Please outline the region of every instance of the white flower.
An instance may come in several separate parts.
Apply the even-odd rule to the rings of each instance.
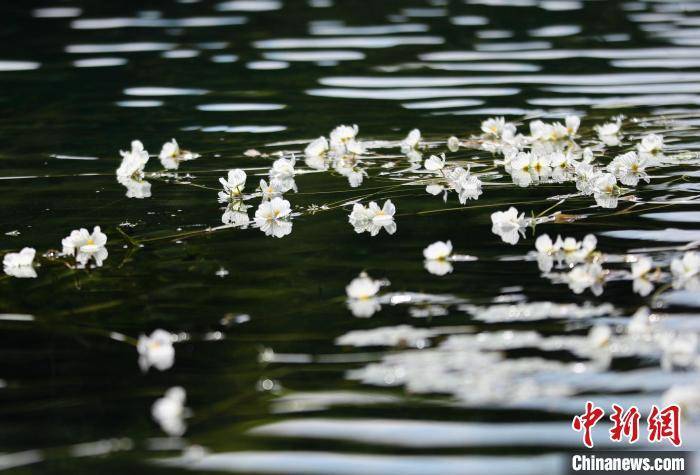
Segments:
[[[529,123],[531,139],[535,141],[540,140],[546,141],[547,140],[552,140],[554,134],[554,130],[552,124],[547,124],[540,120],[536,120]]]
[[[396,232],[397,227],[394,221],[395,207],[391,201],[387,200],[381,209],[376,202],[372,202],[366,207],[359,203],[355,203],[349,217],[349,223],[353,226],[356,233],[369,232],[372,236],[376,236],[383,227],[389,235]]]
[[[530,222],[524,216],[524,212],[519,215],[516,208],[511,207],[506,211],[499,211],[492,213],[491,217],[492,223],[492,232],[500,236],[503,241],[512,245],[516,244],[519,240],[521,234],[525,236],[525,229]]]
[[[376,296],[382,285],[382,283],[371,278],[363,271],[359,276],[351,281],[346,287],[347,300],[348,306],[352,313],[357,317],[369,317],[382,308]]]
[[[645,170],[648,165],[648,159],[642,155],[638,155],[634,150],[621,155],[616,156],[611,163],[607,166],[607,170],[615,175],[624,185],[631,186],[636,186],[641,178],[648,183],[650,179]]]
[[[533,181],[533,177],[531,173],[531,154],[526,152],[520,152],[511,159],[509,166],[512,179],[514,184],[521,187],[528,187]]]
[[[538,237],[535,242],[535,246],[537,251],[537,260],[539,268],[543,272],[549,272],[552,268],[554,263],[554,259],[557,255],[560,249],[560,244],[559,246],[560,239],[555,242],[554,243],[547,233]]]
[[[276,181],[280,190],[284,192],[291,190],[297,191],[297,189],[294,177],[296,173],[295,166],[296,161],[295,157],[290,158],[292,159],[280,158],[274,162],[272,167],[269,171],[269,176],[272,181]]]
[[[158,329],[152,332],[150,336],[140,335],[137,345],[137,350],[139,354],[139,365],[142,371],[146,372],[152,366],[161,371],[171,368],[174,364],[175,352],[173,345],[176,336],[162,329]]]
[[[550,159],[548,155],[542,154],[530,154],[530,164],[529,168],[531,173],[537,181],[545,180],[551,175],[552,171]]]
[[[352,280],[346,287],[346,293],[349,299],[368,299],[374,297],[379,291],[381,287],[381,282],[373,279],[364,272],[362,272],[359,276]]]
[[[162,430],[170,436],[183,436],[186,430],[184,419],[189,416],[189,411],[184,406],[186,398],[186,391],[181,387],[174,387],[167,390],[164,396],[155,401],[151,409],[151,413],[153,418],[160,426]]]
[[[567,275],[567,281],[570,288],[574,293],[579,294],[589,287],[596,297],[603,293],[603,284],[605,280],[605,272],[598,263],[591,263],[575,266]]]
[[[218,179],[224,190],[219,192],[218,197],[219,202],[224,203],[233,200],[238,200],[241,196],[246,182],[247,176],[244,170],[240,169],[235,169],[230,171],[229,169],[226,180],[222,177]]]
[[[421,133],[419,129],[414,129],[409,132],[406,138],[402,141],[400,145],[402,153],[407,154],[412,151],[414,151],[418,148],[421,138]]]
[[[108,252],[105,247],[107,241],[107,237],[101,230],[99,226],[95,226],[91,235],[85,228],[72,231],[70,235],[62,240],[63,254],[66,255],[75,256],[77,262],[79,267],[84,267],[90,259],[94,259],[96,266],[100,267],[105,259],[108,257]]]
[[[142,199],[151,197],[151,183],[141,179],[135,179],[131,177],[123,176],[117,176],[117,181],[127,189],[126,196],[128,198]]]
[[[36,272],[33,266],[33,262],[35,257],[36,252],[34,248],[26,247],[17,253],[8,253],[4,255],[3,262],[4,271],[7,275],[18,278],[36,278],[37,276]]]
[[[506,122],[504,117],[498,117],[496,118],[490,118],[482,122],[481,127],[482,132],[486,135],[495,138],[501,138],[505,135],[511,136],[515,134],[516,128],[514,124]]]
[[[594,325],[589,331],[588,336],[588,340],[591,345],[596,348],[601,348],[609,346],[613,335],[610,327],[606,325]]]
[[[394,216],[396,209],[391,200],[386,200],[382,208],[379,207],[376,202],[373,201],[368,204],[368,212],[371,216],[371,223],[369,231],[372,236],[376,236],[382,228],[389,234],[391,235],[395,233],[397,229],[396,224],[394,220]]]
[[[654,287],[649,278],[649,274],[652,269],[653,264],[652,259],[647,256],[639,256],[635,262],[631,265],[631,273],[633,280],[633,290],[641,296],[644,297],[648,295],[652,291]]]
[[[343,176],[345,176],[348,180],[349,185],[353,188],[355,188],[361,185],[364,179],[367,174],[364,169],[360,167],[360,162],[355,155],[343,155],[335,158],[333,162],[333,166],[334,170]]]
[[[349,216],[349,223],[353,226],[356,233],[362,233],[369,230],[372,220],[372,216],[369,211],[366,207],[359,203],[355,203],[351,212]]]
[[[423,254],[425,259],[432,260],[447,260],[451,254],[453,249],[451,241],[438,241],[431,244],[423,250]]]
[[[291,233],[292,229],[292,224],[289,220],[291,216],[291,207],[289,201],[283,199],[275,196],[272,200],[261,203],[256,211],[254,220],[256,224],[266,235],[280,238]]]
[[[264,201],[269,200],[276,197],[281,197],[283,193],[283,187],[280,182],[275,180],[271,180],[269,184],[263,179],[261,179],[259,187]]]
[[[458,197],[461,204],[465,204],[467,199],[477,199],[482,193],[482,182],[478,177],[471,175],[469,171],[461,167],[456,167],[446,174],[446,178],[450,186],[458,193]]]
[[[131,151],[120,151],[120,155],[122,156],[122,161],[119,167],[116,171],[117,177],[127,177],[137,179],[142,177],[145,166],[149,160],[149,156],[148,152],[144,150],[143,144],[137,140],[131,142]]]
[[[355,140],[359,129],[357,125],[350,126],[344,125],[340,125],[330,132],[330,146],[332,150],[339,154],[352,153],[363,153],[362,146]]]
[[[604,208],[613,208],[617,207],[619,194],[619,188],[615,176],[609,173],[602,173],[597,176],[593,182],[592,187],[593,194],[597,204]]]
[[[575,137],[578,131],[580,124],[580,118],[577,116],[567,116],[565,119],[566,129],[567,135],[571,138]]]
[[[459,150],[461,144],[460,140],[456,137],[452,136],[448,138],[447,143],[447,147],[451,152],[455,152]]]
[[[452,252],[452,246],[451,241],[444,242],[438,241],[423,249],[423,254],[425,259],[424,264],[425,268],[432,274],[437,275],[443,275],[452,272],[453,268],[451,263],[448,260]]]
[[[680,258],[675,258],[671,263],[671,270],[673,277],[673,287],[677,289],[700,290],[700,279],[697,278],[700,271],[700,254],[693,251],[688,251]]]
[[[329,144],[326,138],[322,136],[309,143],[307,147],[305,148],[304,153],[307,158],[312,157],[321,157],[325,155],[329,149]]]
[[[444,153],[439,156],[433,155],[426,159],[424,163],[424,167],[426,170],[434,172],[444,169],[446,160]]]
[[[574,168],[576,184],[577,189],[582,193],[586,195],[589,195],[593,193],[594,181],[599,176],[599,172],[595,169],[593,165],[589,163],[584,162],[582,163],[577,163]]]
[[[599,139],[609,146],[615,146],[620,144],[621,123],[621,119],[619,118],[614,122],[606,123],[601,126],[597,125],[593,128],[598,134]]]
[[[221,218],[223,224],[230,225],[240,228],[247,228],[250,223],[250,219],[247,211],[249,207],[240,200],[233,200],[228,203]]]
[[[159,155],[159,159],[164,168],[170,170],[178,169],[181,161],[192,160],[199,157],[199,155],[186,150],[181,150],[176,140],[172,139],[171,141],[164,144]]]
[[[663,150],[664,145],[664,141],[663,136],[655,134],[648,134],[642,138],[642,142],[637,145],[638,152],[642,155],[646,155],[654,157],[661,154]]]

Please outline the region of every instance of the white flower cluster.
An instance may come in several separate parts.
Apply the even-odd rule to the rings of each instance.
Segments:
[[[294,156],[290,159],[280,158],[274,162],[269,172],[269,184],[265,179],[260,179],[259,191],[262,201],[255,213],[254,222],[256,226],[268,236],[280,238],[292,233],[292,212],[290,202],[282,198],[283,193],[292,190],[297,192],[297,188],[294,177],[296,173]],[[247,175],[243,169],[236,169],[228,171],[227,178],[219,178],[223,189],[218,194],[218,201],[227,205],[222,216],[222,222],[227,225],[244,228],[250,224],[250,218],[247,211],[249,207],[245,201],[258,195],[244,195]]]
[[[312,169],[323,171],[329,170],[329,163],[337,173],[347,178],[351,187],[357,187],[361,185],[367,174],[362,165],[361,157],[366,151],[365,145],[356,138],[359,131],[358,125],[349,126],[342,124],[331,131],[328,139],[322,136],[310,143],[304,150],[305,162]]]
[[[537,120],[530,123],[530,134],[526,136],[518,133],[515,124],[505,122],[503,118],[488,119],[482,123],[482,148],[503,154],[503,160],[498,161],[512,177],[513,183],[521,187],[545,183],[574,182],[580,194],[593,196],[598,206],[605,208],[615,208],[623,191],[617,182],[630,187],[636,186],[641,181],[649,182],[647,168],[660,166],[663,162],[663,137],[655,134],[646,135],[636,146],[636,150],[616,156],[611,162],[604,166],[596,164],[592,148],[580,148],[575,141],[581,120],[575,116],[567,116],[564,124],[559,122],[547,123]],[[620,145],[619,139],[621,119],[616,122],[596,127],[602,144]]]
[[[449,191],[456,191],[460,204],[465,204],[467,200],[476,200],[482,193],[482,182],[478,177],[470,173],[470,169],[457,166],[451,166],[447,165],[445,155],[441,154],[440,156],[433,155],[424,161],[423,165],[426,170],[435,174],[439,177],[426,186],[426,191],[432,195],[438,195],[443,193],[443,200],[446,201],[448,196]]]
[[[359,203],[355,203],[349,217],[349,222],[353,227],[356,233],[370,232],[371,236],[375,236],[383,229],[390,235],[396,232],[397,226],[394,220],[394,216],[396,209],[391,200],[386,200],[381,209],[377,203],[373,201],[366,207]]]
[[[95,226],[92,233],[84,228],[72,231],[69,236],[62,240],[62,256],[74,258],[77,268],[85,268],[92,262],[95,267],[101,267],[104,261],[108,256],[108,252],[105,246],[107,242],[107,237],[101,230],[100,226]],[[3,258],[3,269],[6,275],[18,278],[37,278],[34,261],[36,256],[36,249],[29,247],[25,247],[19,252],[10,252],[5,254]]]
[[[149,160],[149,153],[146,151],[142,142],[138,140],[134,140],[131,144],[131,151],[120,151],[122,161],[116,171],[117,181],[128,189],[126,195],[129,198],[143,199],[151,196],[151,184],[145,180],[146,175],[145,168]],[[159,157],[161,164],[165,170],[177,170],[181,162],[196,159],[201,155],[180,148],[176,140],[172,140],[163,144]]]
[[[563,239],[559,235],[554,242],[547,233],[538,237],[535,242],[535,246],[537,251],[537,260],[539,267],[542,272],[550,272],[555,262],[559,268],[565,263],[568,267],[587,261],[596,249],[597,241],[596,237],[592,234],[586,235],[582,241],[578,241],[572,237],[567,237]]]

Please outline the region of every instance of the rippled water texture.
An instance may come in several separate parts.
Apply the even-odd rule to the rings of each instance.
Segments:
[[[571,430],[571,419],[589,399],[608,409],[613,402],[647,412],[670,388],[691,387],[683,433],[684,448],[700,446],[698,388],[700,315],[697,288],[670,285],[669,263],[698,246],[700,59],[700,3],[691,1],[483,0],[280,0],[24,1],[0,5],[0,249],[3,253],[36,247],[36,278],[0,277],[0,469],[16,473],[168,473],[557,474],[568,464],[567,451],[582,448],[581,435]],[[603,209],[568,182],[519,187],[474,139],[487,116],[504,116],[526,134],[530,120],[563,120],[568,114],[581,116],[580,145],[592,147],[601,164],[633,148],[646,133],[664,134],[665,153],[677,162],[649,171],[650,180],[625,193],[615,208]],[[250,194],[278,156],[297,158],[296,188],[284,194],[293,209],[292,223],[276,239],[253,227],[222,227],[222,211],[233,221],[240,210],[217,203],[218,179],[234,168],[246,169]],[[610,277],[601,291],[574,293],[559,277],[542,272],[533,254],[536,235],[594,236]],[[413,127],[421,130],[425,157],[438,152],[482,175],[483,195],[465,204],[426,194],[422,176],[397,146]],[[372,154],[367,159],[332,167],[303,160],[306,144],[341,124],[357,124]],[[97,226],[108,236],[103,267],[82,270],[58,255],[70,230]],[[353,202],[389,199],[396,205],[396,233],[355,233],[347,221]],[[543,221],[510,246],[492,231],[491,214],[512,206]],[[120,154],[136,138],[151,152],[146,185],[115,179]],[[173,333],[175,355],[172,364],[139,361],[137,338],[158,328]],[[650,294],[641,297],[626,274],[632,262],[646,254],[661,270]],[[162,172],[157,154],[171,137],[200,157],[181,163],[177,171]],[[383,285],[376,297],[346,302],[346,286],[364,270]],[[623,115],[623,142],[610,148],[600,145],[593,127]],[[424,263],[423,248],[449,239],[455,251],[450,262]],[[599,448],[621,448],[608,440],[606,419],[594,431]],[[170,410],[156,401],[177,386],[162,403],[175,403],[178,420],[154,417]],[[465,142],[458,152],[449,152],[445,140],[454,134]],[[251,219],[260,198],[248,202]]]

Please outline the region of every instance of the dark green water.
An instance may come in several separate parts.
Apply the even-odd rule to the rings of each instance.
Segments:
[[[559,473],[565,451],[582,447],[569,422],[590,397],[648,407],[673,385],[698,382],[698,365],[664,370],[657,354],[628,352],[594,375],[538,367],[542,360],[585,363],[586,357],[526,343],[479,348],[483,354],[504,350],[507,359],[535,358],[532,395],[509,400],[512,380],[504,375],[502,388],[480,384],[490,366],[437,349],[451,335],[509,330],[538,332],[544,338],[586,334],[594,320],[622,326],[640,306],[657,307],[673,330],[698,337],[697,293],[676,291],[666,301],[636,296],[629,281],[607,283],[603,295],[577,294],[542,277],[536,263],[521,258],[534,248],[533,234],[510,247],[491,232],[491,213],[517,203],[518,210],[538,214],[554,204],[548,197],[576,192],[572,184],[517,188],[500,174],[477,201],[457,210],[427,213],[460,206],[453,195],[446,205],[417,186],[381,191],[373,199],[391,198],[397,207],[395,235],[356,234],[347,221],[351,205],[294,218],[292,234],[276,240],[253,228],[200,232],[222,222],[215,189],[228,168],[247,168],[251,189],[272,164],[272,157],[245,157],[245,150],[302,152],[306,142],[341,124],[358,123],[363,140],[400,140],[416,126],[428,142],[478,134],[481,121],[496,114],[524,124],[533,117],[551,121],[572,113],[582,116],[581,136],[592,144],[592,126],[624,113],[628,149],[646,132],[663,132],[669,153],[696,152],[700,90],[699,2],[530,1],[514,2],[402,1],[273,1],[226,2],[204,1],[4,2],[0,7],[0,249],[11,252],[30,245],[41,254],[59,249],[70,230],[99,225],[107,235],[109,256],[101,269],[77,270],[43,257],[35,279],[0,278],[0,467],[12,473],[172,473],[194,471],[296,473]],[[680,246],[698,239],[694,200],[699,188],[696,160],[661,169],[634,193],[643,204],[627,214],[593,207],[591,198],[573,198],[560,209],[589,215],[588,219],[542,227],[542,232],[578,237],[595,232],[600,251],[621,255],[634,248]],[[115,176],[120,151],[139,138],[153,155],[171,138],[202,156],[181,166],[179,174],[199,187],[155,178],[149,199],[127,199]],[[284,194],[297,211],[334,202],[342,203],[398,182],[376,160],[360,188],[350,188],[345,177],[330,172],[297,175],[298,193]],[[486,322],[470,307],[511,302],[609,305],[593,316]],[[357,347],[335,343],[344,333],[400,325],[440,330],[428,339],[432,357],[420,359],[406,345]],[[140,372],[136,347],[113,333],[134,339],[159,327],[179,335],[173,368]],[[151,417],[151,405],[172,386],[183,386],[191,413],[183,438],[168,440]],[[381,309],[370,318],[355,318],[346,305],[345,286],[362,271],[387,281]],[[439,277],[425,271],[421,252],[431,242],[449,239],[457,253],[478,257],[476,261],[456,262],[452,273]],[[409,373],[413,385],[356,373],[390,355]],[[451,157],[493,163],[490,153],[464,149]],[[693,449],[700,439],[697,423],[686,425],[685,444]],[[563,395],[540,390],[563,380],[572,386]],[[677,255],[672,250],[655,253],[655,261],[666,264]],[[143,244],[132,247],[117,228]],[[159,170],[157,157],[152,157],[146,170]],[[84,61],[111,57],[107,66]],[[516,381],[529,371],[509,369]],[[279,104],[274,110],[256,110],[260,105]]]

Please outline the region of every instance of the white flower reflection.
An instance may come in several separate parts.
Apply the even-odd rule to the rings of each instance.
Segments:
[[[262,202],[256,211],[254,220],[257,227],[268,236],[272,236],[278,238],[284,237],[292,232],[292,222],[290,221],[292,213],[289,201],[283,199],[278,196],[270,200]]]
[[[108,252],[105,247],[107,241],[107,237],[101,230],[99,226],[95,226],[92,233],[89,233],[87,229],[83,228],[71,232],[71,234],[62,240],[62,254],[75,257],[78,268],[85,267],[92,259],[96,267],[101,267],[104,261],[108,256]]]
[[[5,274],[18,278],[36,278],[37,274],[34,268],[33,262],[35,257],[36,252],[34,248],[26,247],[19,252],[15,253],[8,253],[3,256],[3,266]]]
[[[451,241],[438,241],[431,244],[423,250],[424,259],[424,266],[426,270],[432,274],[440,276],[453,272],[453,267],[449,260],[453,249]]]
[[[180,437],[185,433],[187,428],[184,419],[190,416],[190,410],[184,406],[186,399],[186,393],[184,389],[179,387],[173,387],[167,390],[164,396],[155,401],[151,409],[151,413],[153,418],[160,426],[163,431],[170,436]]]
[[[231,225],[240,228],[247,228],[250,223],[250,218],[247,211],[250,207],[241,200],[235,200],[228,203],[221,218],[222,223],[226,225]]]
[[[380,310],[381,306],[377,295],[383,283],[373,279],[363,271],[359,276],[354,279],[346,286],[347,302],[348,307],[354,316],[365,318],[370,317],[376,312]]]
[[[297,188],[294,177],[296,173],[295,167],[296,161],[295,157],[293,155],[290,159],[284,158],[280,158],[275,161],[269,171],[269,177],[271,181],[276,183],[275,185],[278,190],[282,193],[292,190],[296,192]]]
[[[152,332],[150,336],[140,335],[137,345],[137,350],[139,354],[139,366],[143,372],[147,372],[150,367],[154,367],[160,371],[167,370],[173,366],[175,357],[175,351],[173,345],[176,336],[162,329],[157,329]]]

